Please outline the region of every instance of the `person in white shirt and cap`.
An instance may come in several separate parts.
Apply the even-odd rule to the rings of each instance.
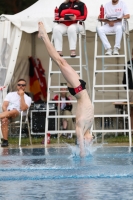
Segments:
[[[122,32],[123,32],[122,25],[122,19],[129,19],[130,17],[130,16],[126,3],[122,0],[112,0],[107,3],[106,3],[104,7],[104,11],[105,19],[100,19],[100,15],[99,18],[99,20],[106,23],[102,26],[97,28],[97,31],[101,40],[106,51],[105,55],[119,55],[119,50],[121,46]],[[106,34],[108,34],[109,33],[114,33],[116,34],[115,39],[115,44],[113,50],[112,49],[110,44],[107,38]]]

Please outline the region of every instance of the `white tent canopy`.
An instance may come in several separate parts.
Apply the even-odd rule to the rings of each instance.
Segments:
[[[52,31],[54,15],[54,10],[56,6],[59,7],[59,5],[64,1],[60,0],[49,0],[51,1],[45,0],[40,0],[38,1],[30,7],[23,11],[17,14],[13,15],[1,15],[4,16],[16,26],[21,30],[26,32],[28,33],[32,33],[37,31],[38,29],[38,21],[43,21],[45,24],[46,29],[48,33]],[[83,1],[86,5],[88,9],[88,16],[85,22],[86,27],[86,31],[87,30],[94,32],[95,32],[96,27],[97,23],[97,18],[99,14],[101,4],[105,5],[104,4],[110,0],[93,0],[95,1],[89,0],[83,0]],[[131,31],[133,28],[133,4],[131,0],[125,0],[126,3],[129,9],[129,10],[131,17],[129,21],[129,26]]]
[[[8,86],[15,82],[19,78],[23,76],[28,78],[28,56],[34,56],[39,57],[43,65],[46,70],[46,75],[48,70],[49,57],[42,41],[37,38],[37,34],[33,34],[38,31],[38,22],[43,21],[45,25],[47,32],[50,33],[53,27],[54,14],[54,10],[56,6],[58,7],[64,1],[60,0],[50,0],[50,2],[47,0],[39,0],[34,4],[30,7],[23,11],[17,14],[13,15],[1,15],[0,18],[0,68],[0,85],[5,87],[1,93],[0,91],[0,103],[2,103],[3,96],[6,94]],[[89,70],[92,78],[94,55],[94,33],[96,29],[97,23],[97,17],[99,14],[101,4],[105,5],[104,4],[110,0],[96,0],[92,1],[86,0],[82,0],[86,5],[88,9],[88,16],[85,22],[87,33],[87,49],[89,61]],[[132,30],[133,28],[133,4],[131,0],[126,0],[127,5],[129,9],[131,16],[129,23],[129,29]],[[68,43],[65,38],[64,43],[64,55],[67,51],[68,56]],[[114,80],[116,83],[118,78],[117,75],[114,75]]]

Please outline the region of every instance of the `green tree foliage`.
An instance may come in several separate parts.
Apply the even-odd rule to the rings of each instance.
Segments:
[[[14,14],[18,13],[27,8],[36,2],[38,1],[36,0],[0,0],[0,15],[3,14]]]

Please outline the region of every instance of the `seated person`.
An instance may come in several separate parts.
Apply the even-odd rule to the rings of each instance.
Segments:
[[[8,145],[8,127],[9,121],[19,116],[20,115],[20,111],[25,111],[30,107],[31,103],[31,98],[24,93],[25,91],[26,85],[26,81],[23,79],[19,79],[17,83],[17,91],[13,92],[9,92],[6,96],[3,103],[2,108],[3,112],[1,113],[0,114],[1,123],[1,127],[3,138],[2,142],[1,147],[7,147]]]
[[[70,56],[73,57],[77,56],[75,50],[76,52],[77,35],[78,31],[82,32],[83,31],[83,27],[80,23],[78,27],[77,24],[77,20],[85,20],[87,16],[87,10],[86,5],[82,2],[78,0],[66,0],[66,1],[62,3],[59,7],[59,17],[58,19],[60,23],[57,24],[53,29],[53,35],[55,48],[60,55],[63,56],[62,53],[62,35],[67,33],[68,35],[69,47],[71,52]],[[66,13],[67,14],[73,14],[73,16],[68,17],[70,18],[68,22],[68,20],[64,21]]]
[[[72,115],[72,104],[70,103],[61,103],[60,106],[61,111],[60,109],[60,115]],[[74,130],[74,128],[73,119],[71,118],[63,118],[62,121],[63,130]],[[60,100],[72,100],[68,97],[67,96],[67,88],[63,88],[59,89],[61,90],[60,96]],[[58,100],[59,96],[57,95],[55,95],[53,99],[54,100]],[[68,135],[69,139],[71,136],[69,133]]]
[[[125,2],[121,0],[112,0],[105,4],[104,9],[105,14],[106,18],[106,19],[100,20],[106,23],[102,26],[97,28],[98,33],[101,40],[106,51],[105,55],[111,55],[113,52],[113,55],[119,55],[120,44],[121,42],[123,29],[122,31],[122,19],[126,19],[130,18],[129,12]],[[111,46],[106,36],[107,33],[115,33],[116,35],[114,49],[112,50]],[[117,19],[112,20],[114,21],[107,20],[112,17],[116,17]]]

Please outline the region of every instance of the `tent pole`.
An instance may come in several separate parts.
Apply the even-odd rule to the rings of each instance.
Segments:
[[[31,40],[31,46],[32,50],[31,48],[32,57],[36,57],[36,48],[35,37],[36,33],[32,33]]]
[[[3,88],[3,98],[5,97],[7,93],[7,89],[11,81],[14,71],[16,63],[19,50],[20,43],[22,35],[22,31],[20,30],[16,27],[15,28],[14,34],[12,39],[11,37],[12,41],[13,39],[14,41],[10,49],[11,53],[10,59],[9,60],[7,72],[5,80],[4,86],[6,86],[4,90]]]

